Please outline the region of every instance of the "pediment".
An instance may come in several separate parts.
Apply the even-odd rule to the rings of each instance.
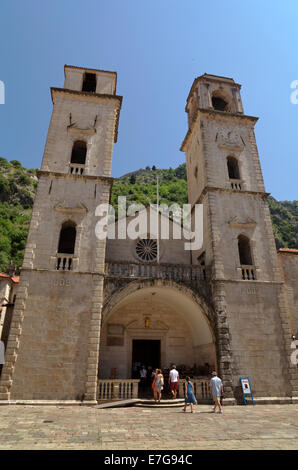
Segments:
[[[124,215],[115,220],[111,219],[108,224],[108,233],[113,234],[116,230],[118,234],[119,223],[125,219],[125,226],[135,219],[137,222],[139,227],[146,227],[146,230],[143,234],[139,228],[140,238],[152,238],[157,239],[160,235],[160,230],[157,224],[157,213],[159,213],[160,220],[160,224],[164,223],[165,228],[169,223],[170,230],[169,228],[170,233],[177,229],[178,233],[180,233],[181,227],[181,223],[175,220],[173,216],[168,214],[160,208],[157,210],[155,204],[150,204],[146,207],[141,205],[141,209],[138,211],[136,207],[131,214]],[[182,217],[182,210],[178,208],[177,211],[177,220]],[[189,228],[185,226],[183,231],[188,232]]]
[[[54,210],[58,212],[69,213],[73,213],[84,214],[88,212],[88,210],[86,206],[82,203],[81,202],[76,205],[77,206],[72,207],[67,205],[66,201],[64,199],[64,201],[57,204],[54,208]]]

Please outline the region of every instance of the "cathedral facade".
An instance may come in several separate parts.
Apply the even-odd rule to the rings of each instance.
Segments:
[[[193,250],[185,250],[185,240],[175,237],[175,221],[170,221],[168,239],[161,239],[159,230],[148,230],[136,239],[122,238],[107,239],[96,236],[97,206],[109,203],[112,187],[111,168],[113,145],[116,141],[122,97],[116,94],[117,73],[65,65],[65,88],[51,88],[53,111],[43,158],[22,269],[15,302],[0,385],[0,400],[74,400],[95,403],[98,397],[98,379],[133,379],[141,363],[166,369],[173,363],[202,373],[207,366],[218,371],[224,385],[226,403],[235,403],[239,398],[241,376],[249,376],[255,398],[293,402],[298,399],[298,380],[297,365],[293,359],[293,345],[298,329],[297,250],[276,250],[270,216],[254,132],[257,118],[244,114],[239,86],[233,79],[205,74],[195,79],[187,99],[188,130],[181,147],[186,157],[189,202],[194,213],[196,205],[202,205],[203,245]],[[156,210],[157,228],[161,225],[162,214]],[[126,217],[126,223],[133,219],[134,215]]]

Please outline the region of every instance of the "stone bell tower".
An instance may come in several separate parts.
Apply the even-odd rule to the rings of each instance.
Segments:
[[[195,79],[188,97],[186,107],[189,128],[181,148],[186,154],[189,200],[192,205],[200,203],[204,206],[203,248],[198,252],[192,252],[192,264],[205,264],[211,267],[212,301],[216,316],[216,337],[218,366],[225,385],[225,395],[232,399],[239,393],[239,376],[249,375],[256,396],[294,397],[298,392],[295,367],[290,360],[291,333],[287,315],[283,284],[278,263],[270,216],[254,132],[257,118],[244,114],[240,93],[241,86],[229,78],[205,74]]]
[[[94,402],[96,393],[105,252],[105,241],[95,237],[95,209],[100,204],[109,202],[112,180],[110,176],[113,146],[117,139],[118,121],[122,98],[116,95],[116,73],[70,66],[65,66],[65,79],[64,88],[51,88],[53,110],[41,168],[38,174],[39,180],[21,274],[20,285],[15,306],[0,387],[0,399],[49,400],[82,400]]]

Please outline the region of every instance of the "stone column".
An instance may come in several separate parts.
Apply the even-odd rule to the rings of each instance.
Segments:
[[[103,298],[105,263],[106,240],[97,238],[96,245],[93,268],[93,272],[98,273],[93,276],[92,300],[91,315],[88,342],[87,377],[84,400],[86,404],[97,403],[97,388],[98,372],[100,341],[101,321]],[[108,203],[110,194],[110,182],[106,182],[101,189],[101,203]]]
[[[118,382],[114,382],[113,385],[113,391],[112,398],[115,399],[119,399],[119,395],[120,383]]]
[[[224,283],[220,282],[214,281],[213,288],[213,294],[216,316],[216,342],[218,366],[219,370],[218,373],[222,380],[224,389],[225,403],[234,404],[235,400],[233,390],[232,358],[229,329],[226,307]]]
[[[5,363],[3,367],[0,384],[0,400],[9,400],[11,395],[11,390],[13,382],[13,375],[18,354],[24,316],[25,305],[28,294],[28,281],[23,280],[23,275],[21,275],[20,283],[18,289],[17,295],[13,312],[7,347],[5,354]]]
[[[138,392],[139,380],[137,380],[133,382],[133,397],[131,398],[138,398]]]
[[[93,279],[92,304],[90,327],[88,341],[88,350],[87,369],[86,373],[87,377],[86,384],[84,401],[86,402],[97,403],[97,377],[99,357],[100,332],[102,304],[103,300],[103,284],[104,280],[102,275],[95,275]]]

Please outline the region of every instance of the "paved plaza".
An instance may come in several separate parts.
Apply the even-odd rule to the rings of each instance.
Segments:
[[[198,405],[194,414],[182,412],[181,408],[139,408],[133,407],[109,409],[97,409],[93,407],[77,406],[48,406],[10,405],[0,407],[0,449],[59,449],[126,450],[214,449],[298,449],[298,405],[266,405],[225,407],[223,415],[210,413],[210,406]]]

